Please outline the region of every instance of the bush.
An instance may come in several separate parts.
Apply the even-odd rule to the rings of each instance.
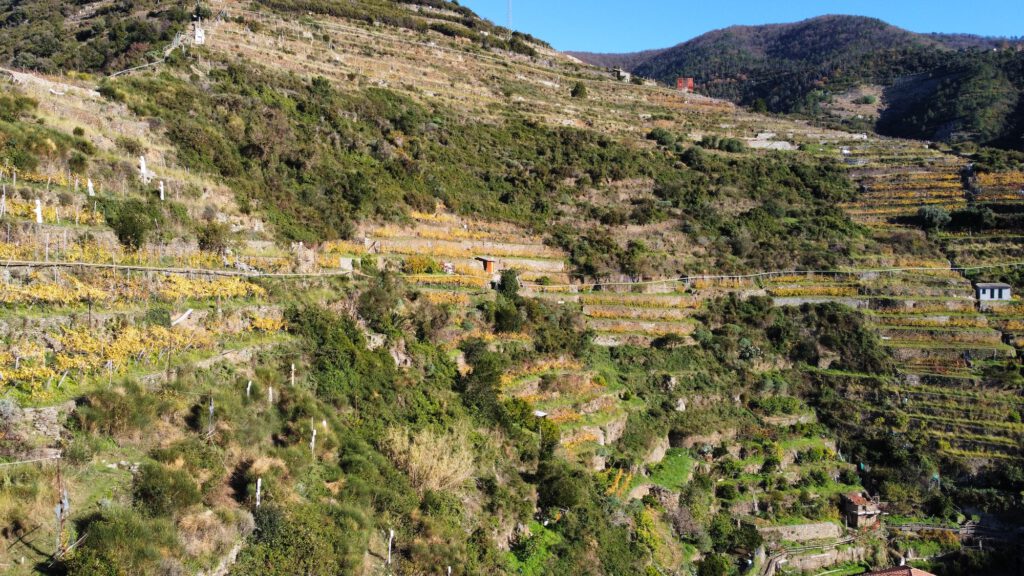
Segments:
[[[180,547],[174,525],[165,519],[147,519],[131,509],[114,508],[105,510],[81,522],[78,532],[88,534],[72,556],[66,567],[68,576],[119,576],[127,574],[156,574],[166,560],[175,556]]]
[[[29,112],[37,108],[38,104],[34,99],[20,95],[0,94],[0,120],[8,122],[14,122]]]
[[[952,219],[948,211],[940,207],[934,206],[922,206],[917,213],[917,218],[919,223],[922,228],[928,231],[935,231],[949,224]]]
[[[737,486],[732,483],[720,483],[716,489],[716,495],[723,500],[733,500],[739,496],[739,492]]]
[[[119,241],[126,247],[130,249],[137,249],[143,245],[150,233],[159,227],[164,221],[163,213],[158,204],[151,202],[147,203],[136,199],[119,200],[110,198],[101,199],[100,207],[106,221],[114,231]]]
[[[567,463],[549,460],[544,460],[538,468],[538,506],[542,508],[557,508],[570,509],[582,503],[584,499],[588,494],[584,475],[576,470],[572,470]]]
[[[520,287],[520,283],[518,277],[518,272],[513,269],[507,269],[502,271],[498,284],[497,289],[499,293],[510,300],[515,301],[518,296],[518,291]]]
[[[361,533],[366,521],[363,517],[328,506],[313,504],[297,504],[285,509],[271,505],[265,505],[255,511],[256,532],[253,541],[242,549],[231,572],[239,576],[288,576],[296,574],[319,576],[354,573],[360,564],[364,538]]]
[[[655,141],[659,145],[667,147],[672,145],[676,140],[674,134],[663,128],[658,127],[651,130],[647,135],[647,139]]]
[[[133,493],[137,507],[152,516],[174,516],[187,508],[200,502],[201,496],[195,481],[185,470],[171,468],[154,462],[148,462],[144,464],[135,480]]]
[[[517,332],[522,328],[523,322],[522,314],[516,306],[514,302],[503,296],[499,296],[494,305],[494,330],[497,332],[504,332],[506,333]]]
[[[412,255],[405,258],[402,265],[403,272],[410,274],[429,274],[438,273],[442,271],[441,267],[432,257],[425,255]]]
[[[571,97],[577,99],[583,99],[587,97],[587,89],[585,85],[582,81],[578,81],[573,87],[571,91]]]
[[[210,222],[199,228],[197,232],[197,239],[200,250],[217,254],[224,254],[228,247],[230,227],[224,223]]]
[[[118,389],[102,389],[87,395],[76,408],[74,415],[81,430],[88,433],[96,433],[117,436],[150,428],[157,416],[159,403],[155,395],[146,393],[137,383],[127,382]]]
[[[721,554],[712,554],[702,559],[698,565],[697,576],[728,576],[733,573],[733,566],[728,557]]]
[[[698,145],[704,148],[721,150],[732,153],[736,153],[744,151],[746,147],[745,143],[741,140],[734,138],[725,138],[713,135],[709,135],[702,138]]]
[[[138,139],[127,136],[118,136],[115,141],[115,145],[121,150],[132,157],[137,157],[143,155],[145,151],[143,144]]]

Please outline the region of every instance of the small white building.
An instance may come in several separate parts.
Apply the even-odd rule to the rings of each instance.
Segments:
[[[1007,301],[1011,300],[1011,286],[1005,283],[976,283],[975,287],[977,299],[981,302],[992,301]]]

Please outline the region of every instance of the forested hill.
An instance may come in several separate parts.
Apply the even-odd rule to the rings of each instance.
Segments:
[[[632,70],[645,63],[656,58],[665,52],[671,50],[671,48],[665,48],[626,53],[599,53],[570,51],[566,53],[587,63],[593,65],[608,68],[619,68]]]
[[[701,92],[762,110],[824,117],[831,116],[833,100],[862,85],[875,85],[885,88],[875,128],[882,133],[933,140],[970,141],[1020,149],[1022,144],[1020,129],[1024,106],[1020,98],[1024,82],[1020,42],[966,35],[912,33],[876,19],[850,16],[824,16],[795,23],[759,26],[737,26],[714,31],[668,49],[621,55],[573,53],[575,57],[595,65],[621,65],[638,74],[671,84],[677,76],[695,76]]]

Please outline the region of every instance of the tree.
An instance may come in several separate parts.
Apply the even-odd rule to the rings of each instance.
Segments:
[[[581,82],[583,81],[579,81],[572,87],[571,94],[572,98],[583,99],[587,97],[587,90],[586,86]]]
[[[646,137],[648,140],[652,140],[663,146],[671,146],[676,140],[673,134],[664,128],[656,127],[649,132]]]
[[[225,253],[228,247],[230,227],[225,223],[209,222],[197,230],[197,239],[200,250],[220,255]]]
[[[136,199],[130,199],[122,201],[114,199],[106,199],[101,201],[100,206],[106,221],[114,231],[119,241],[127,248],[134,250],[142,246],[145,242],[149,234],[163,223],[163,214],[158,205],[152,202],[146,203]]]
[[[499,296],[495,304],[494,311],[494,324],[496,332],[502,332],[506,333],[519,331],[522,327],[523,320],[521,312],[517,307],[514,302],[507,298]]]
[[[698,576],[730,576],[732,567],[727,557],[720,554],[711,554],[700,561],[697,573]]]
[[[620,269],[625,273],[638,280],[642,278],[645,274],[649,272],[650,257],[650,253],[647,247],[642,241],[636,240],[630,240],[625,251],[620,260]]]
[[[918,210],[917,217],[920,224],[926,231],[935,231],[949,224],[951,220],[951,216],[945,209],[935,206],[923,206]]]
[[[504,269],[501,274],[497,287],[498,292],[510,300],[516,301],[520,285],[517,271],[513,269]]]

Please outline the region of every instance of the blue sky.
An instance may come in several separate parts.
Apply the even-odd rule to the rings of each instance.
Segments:
[[[755,24],[789,22],[825,14],[850,14],[872,16],[916,32],[957,32],[996,36],[1024,36],[1024,0],[816,0],[513,0],[512,20],[513,28],[529,33],[549,42],[557,49],[603,52],[622,52],[670,46],[712,30],[736,24]],[[469,7],[482,16],[502,25],[506,24],[507,0],[460,0],[461,4]]]

